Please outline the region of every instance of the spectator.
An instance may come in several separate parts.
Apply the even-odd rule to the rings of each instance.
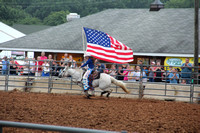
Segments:
[[[50,65],[51,67],[53,60],[52,55],[50,53],[48,56],[48,62]]]
[[[145,73],[145,75],[148,76],[149,72],[149,69],[148,71],[147,66],[143,66],[143,70]],[[146,77],[146,78],[147,78],[147,77]]]
[[[41,52],[40,60],[44,60],[48,58],[45,56],[45,52],[43,52],[45,51]]]
[[[38,76],[36,77],[41,76],[42,68],[42,64],[43,64],[40,60],[40,55],[39,57],[38,55],[37,60],[35,63],[35,76]]]
[[[64,60],[63,58],[62,58],[59,63],[60,67],[63,68],[64,68],[65,65]]]
[[[20,69],[23,67],[21,66],[20,65],[16,60],[14,62],[19,70]],[[10,60],[14,60],[13,57],[10,57]]]
[[[169,76],[172,71],[173,67],[171,66],[169,66],[169,70],[166,71],[166,76],[165,74],[166,78],[166,82],[169,83],[170,83],[170,79]]]
[[[112,64],[110,69],[109,69],[107,73],[113,77],[116,78],[117,71],[115,67],[115,64]]]
[[[181,77],[181,76],[180,72],[181,74],[180,68],[178,68],[176,69],[178,74],[179,74],[179,78]],[[178,84],[179,82],[179,81],[178,79]]]
[[[141,75],[141,71],[140,66],[136,66],[136,68],[135,77],[136,81],[140,81]]]
[[[109,74],[109,69],[107,68],[107,64],[104,64],[105,68],[104,72],[107,74]]]
[[[49,64],[47,60],[48,59],[44,60],[44,63],[42,65],[42,76],[49,76],[50,74]]]
[[[157,67],[156,65],[154,77],[155,77],[155,82],[162,82],[162,77],[164,69],[161,67],[160,62],[157,62]]]
[[[43,64],[44,62],[45,59],[46,61],[47,57],[45,56],[45,52],[43,52],[45,51],[41,52],[40,60],[39,64]]]
[[[71,65],[68,67],[75,68],[76,66],[76,61],[74,60],[73,59],[72,55],[69,55],[69,61]]]
[[[8,70],[9,62],[7,56],[4,56],[2,62],[2,75],[7,75],[8,74]]]
[[[179,74],[177,74],[177,71],[174,67],[172,70],[172,74],[171,72],[169,76],[170,82],[170,84],[177,84],[179,79]]]
[[[130,69],[130,71],[128,75],[128,81],[131,81],[136,82],[136,81],[135,74],[136,76],[135,72],[136,74],[134,66],[131,66]]]
[[[57,63],[56,64],[56,60],[54,60],[52,64],[52,76],[58,76],[59,72],[59,67]]]
[[[151,65],[149,69],[149,82],[154,82],[154,72],[155,66],[155,62],[151,62]]]
[[[186,79],[186,84],[190,84],[191,83],[191,79],[192,65],[193,64],[189,63],[189,58],[186,58],[186,62],[182,64],[181,69],[182,69],[181,73],[181,77],[182,79]]]
[[[50,53],[48,56],[48,60],[51,61],[53,61],[52,55]]]
[[[36,70],[35,65],[36,62],[34,57],[33,59],[30,63],[30,74],[31,76],[35,76],[35,68]]]
[[[105,65],[100,63],[101,62],[98,62],[96,63],[97,67],[96,65],[97,71],[99,71],[100,73],[104,73],[105,71]]]
[[[143,61],[141,60],[140,59],[138,63],[139,65],[141,70],[143,71]]]
[[[59,64],[62,68],[66,65],[68,64],[69,60],[67,57],[68,57],[68,54],[66,52],[64,55],[64,58],[61,59]]]
[[[142,71],[143,75],[142,79],[143,77],[143,82],[147,82],[148,75],[149,71],[147,68],[147,66],[143,66],[143,70]]]
[[[127,65],[125,64],[123,64],[122,67],[123,70],[127,69]]]
[[[183,78],[181,84],[186,84],[186,80],[184,79]]]
[[[136,66],[136,70],[135,77],[136,81],[141,81],[142,78],[142,82],[147,82],[147,77],[144,71],[141,71],[140,66]],[[143,88],[145,88],[145,85],[143,85]],[[142,72],[142,73],[141,74],[141,72]]]
[[[17,65],[16,65],[14,60],[12,58],[10,61],[10,75],[17,75]]]
[[[29,57],[25,57],[25,59],[23,65],[23,75],[29,75],[30,71],[30,62],[28,58]]]
[[[130,65],[128,64],[127,63],[126,68],[123,72],[124,80],[127,81],[128,81],[128,75],[130,71]]]
[[[118,68],[116,79],[119,80],[123,80],[124,79],[122,66],[119,65]]]

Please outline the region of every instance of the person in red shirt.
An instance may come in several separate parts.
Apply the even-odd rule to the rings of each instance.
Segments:
[[[41,76],[42,68],[43,61],[39,61],[42,59],[40,58],[42,57],[38,56],[36,61],[35,62],[35,76]]]
[[[45,51],[41,52],[40,60],[44,60],[48,58],[45,56],[45,52],[43,52]]]
[[[41,53],[39,64],[43,64],[44,62],[45,59],[46,61],[47,57],[45,56],[45,52],[44,51],[42,52]]]

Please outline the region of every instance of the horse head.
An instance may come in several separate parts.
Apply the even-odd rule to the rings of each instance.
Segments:
[[[68,71],[69,67],[67,66],[66,65],[64,69],[61,69],[61,70],[58,76],[60,78],[69,76],[68,75]]]

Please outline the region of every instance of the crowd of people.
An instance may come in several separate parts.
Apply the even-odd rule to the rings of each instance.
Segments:
[[[76,62],[73,58],[71,54],[68,59],[68,53],[64,54],[64,58],[63,58],[59,61],[53,60],[52,55],[45,56],[45,52],[41,52],[41,56],[38,56],[37,59],[33,58],[34,59],[29,59],[27,56],[21,64],[20,62],[22,61],[18,60],[14,60],[12,57],[8,59],[6,55],[1,61],[1,65],[2,65],[1,69],[2,75],[8,75],[6,74],[13,75],[20,75],[39,76],[43,76],[43,77],[52,75],[53,76],[58,76],[59,72],[63,69],[64,69],[66,65],[70,62],[71,62],[71,67],[76,67]]]
[[[166,69],[165,70],[163,66],[161,66],[160,62],[151,62],[151,64],[147,66],[143,65],[143,61],[142,63],[141,59],[137,65],[123,64],[124,65],[116,64],[103,64],[98,61],[94,61],[94,69],[100,72],[101,73],[106,73],[114,77],[119,80],[130,81],[134,82],[138,81],[149,82],[165,82],[175,84],[181,83],[184,84],[189,84],[191,83],[192,73],[192,69],[193,65],[190,63],[188,58],[186,58],[186,62],[182,64],[181,69],[170,66]],[[15,61],[12,57],[9,59],[5,56],[2,61],[1,59],[2,68],[1,70],[3,75],[7,74],[14,75],[19,75],[42,76],[50,76],[50,74],[53,76],[58,76],[61,70],[65,68],[66,64],[67,65],[72,68],[78,67],[77,62],[73,59],[72,55],[67,56],[69,55],[65,52],[64,57],[59,61],[53,60],[52,55],[45,56],[45,52],[41,52],[41,56],[38,56],[36,60],[34,59],[36,58],[31,59],[25,58],[23,64],[20,64],[16,59]],[[82,67],[85,62],[87,62],[87,58],[85,58],[81,65]],[[87,67],[86,65],[83,67]]]
[[[190,84],[192,80],[192,69],[193,65],[190,63],[188,58],[186,58],[186,62],[182,64],[183,65],[179,68],[176,68],[172,66],[166,67],[166,69],[165,70],[163,66],[161,66],[160,62],[154,63],[156,62],[151,62],[151,65],[147,66],[143,65],[143,62],[140,60],[138,65],[132,66],[128,65],[130,64],[119,66],[118,65],[118,69],[114,74],[118,80],[123,80],[136,82],[136,81],[151,82],[165,82],[173,84],[179,84],[177,83],[186,84]],[[181,71],[180,69],[181,67]]]

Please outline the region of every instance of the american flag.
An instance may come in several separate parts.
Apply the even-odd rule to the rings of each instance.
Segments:
[[[86,53],[88,53],[92,56],[98,59],[103,60],[108,62],[124,64],[125,63],[134,61],[133,60],[133,53],[132,49],[120,42],[106,33],[104,33],[104,32],[84,27],[84,29],[87,41],[87,48]]]

